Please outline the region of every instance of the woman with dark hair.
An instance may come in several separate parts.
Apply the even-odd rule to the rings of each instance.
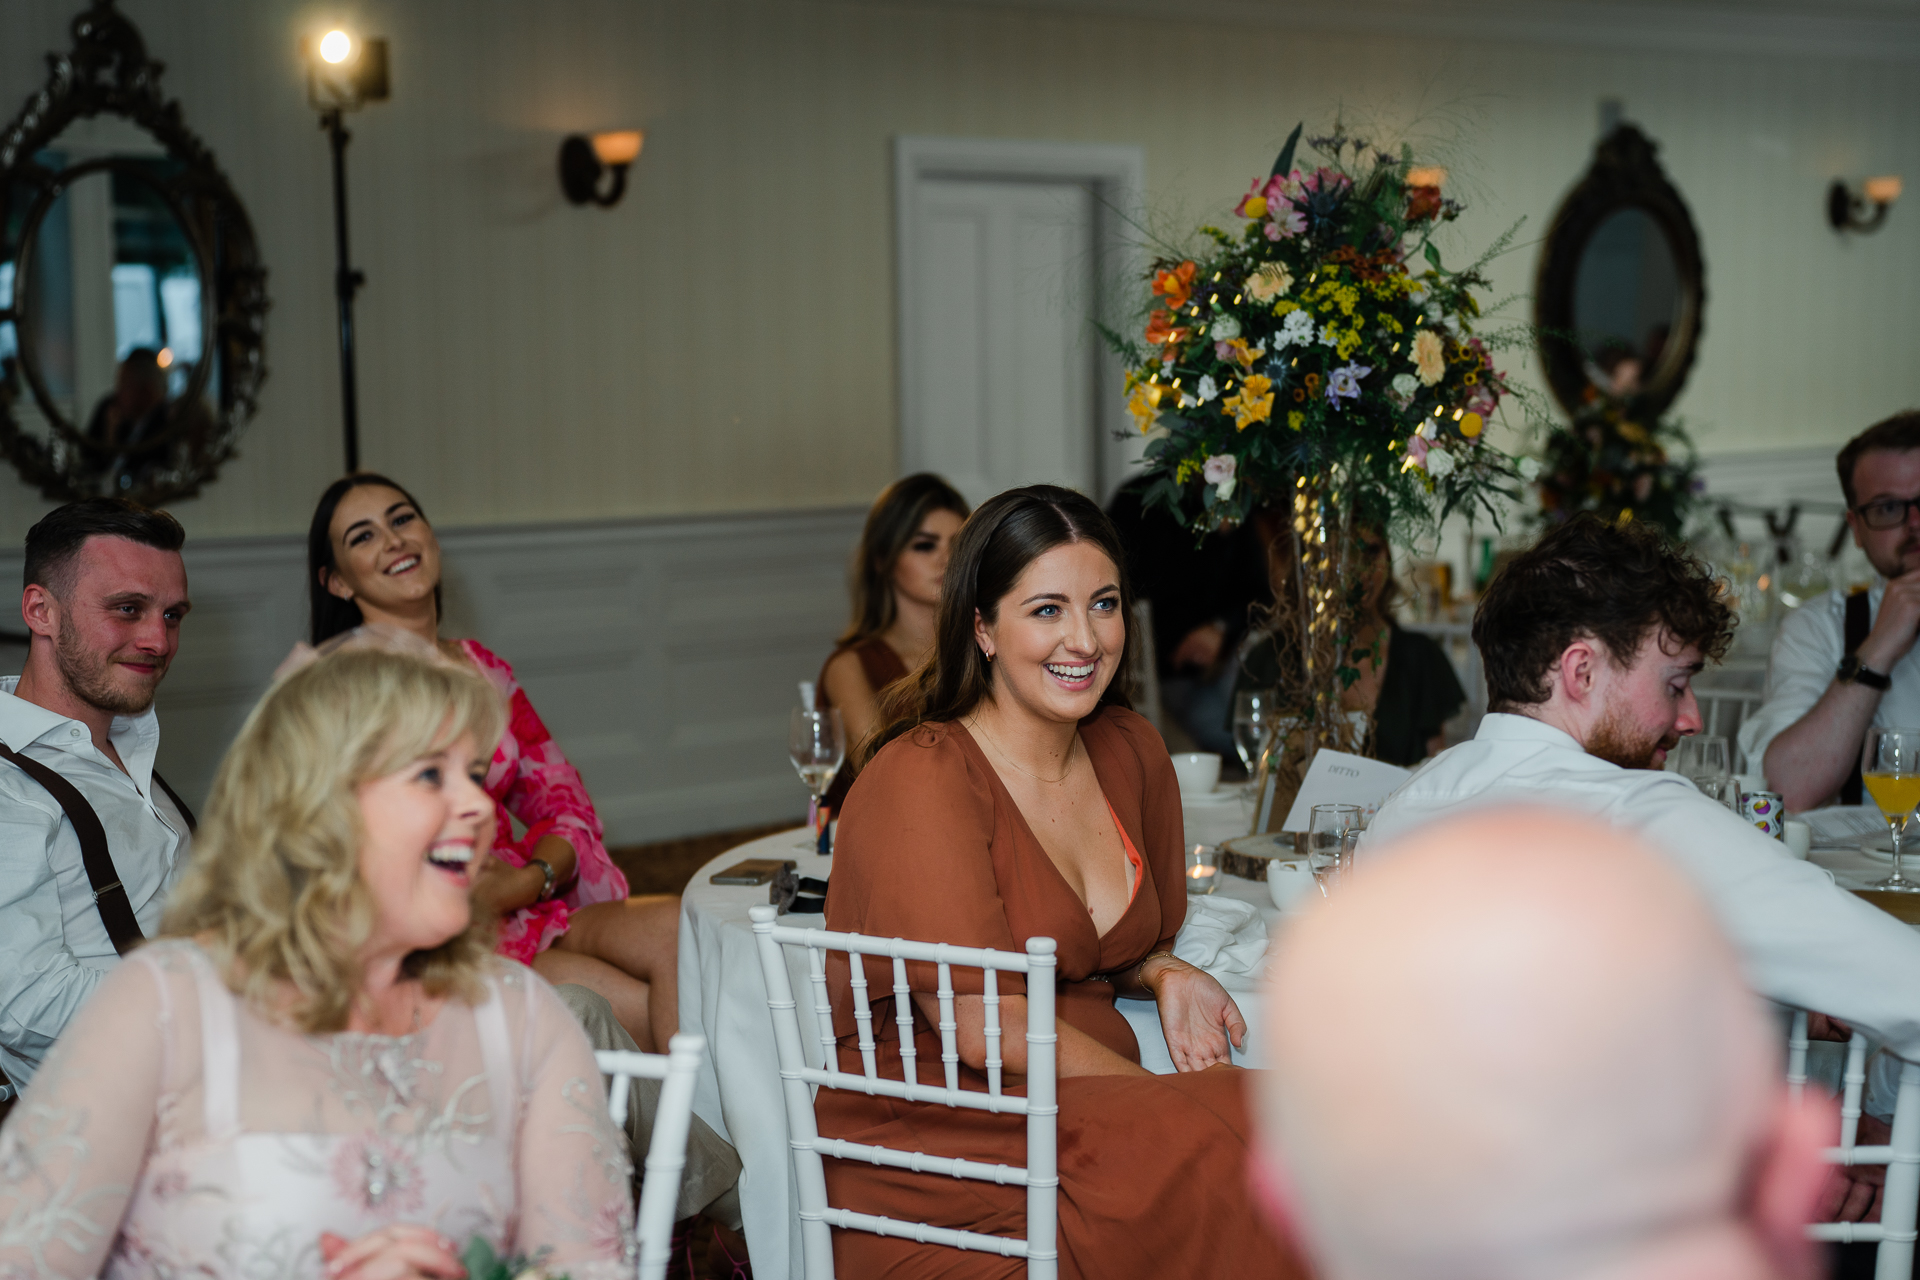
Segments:
[[[963,497],[938,475],[919,473],[901,479],[884,490],[870,509],[855,556],[851,579],[852,619],[821,670],[816,695],[817,706],[841,710],[850,757],[879,725],[879,702],[886,689],[921,664],[932,650],[940,585],[954,540],[970,511]],[[850,765],[841,769],[824,801],[838,811],[856,770]]]
[[[663,1049],[677,1026],[677,895],[629,896],[627,880],[606,853],[601,824],[583,783],[530,704],[508,663],[474,640],[455,641],[440,637],[440,547],[418,503],[405,489],[384,476],[362,472],[337,480],[323,493],[310,526],[308,578],[312,604],[311,642],[317,644],[360,625],[382,625],[419,636],[454,661],[479,672],[498,690],[509,711],[509,725],[490,761],[485,786],[497,805],[497,832],[491,855],[479,862],[473,877],[476,908],[499,917],[497,950],[534,968],[552,983],[582,985],[606,998],[621,1024],[643,1049]],[[512,818],[526,826],[524,834],[514,839]]]
[[[932,659],[888,698],[897,714],[851,791],[841,820],[826,928],[1020,952],[1033,935],[1057,941],[1061,1275],[1195,1276],[1294,1274],[1256,1210],[1245,1177],[1249,1123],[1242,1077],[1230,1067],[1229,1042],[1243,1038],[1245,1021],[1218,981],[1170,954],[1186,910],[1181,808],[1171,760],[1155,729],[1127,707],[1129,591],[1117,534],[1097,505],[1070,490],[1042,485],[1003,493],[982,506],[963,527],[944,581]],[[1020,1162],[1023,1120],[823,1089],[816,1105],[823,1134],[994,1163]],[[851,1161],[831,1161],[826,1172],[836,1206],[948,1227],[1014,1233],[1024,1224],[1025,1188],[972,1182],[930,1183]],[[1010,1277],[1024,1270],[1018,1258],[928,1250],[914,1242],[849,1231],[836,1234],[836,1260],[843,1275]],[[972,1087],[985,1089],[984,999],[978,971],[953,971],[960,1069]],[[1115,995],[1155,999],[1178,1075],[1149,1075]],[[908,966],[913,1032],[921,1062],[938,1060],[941,1013],[932,966]],[[887,983],[867,989],[884,1072],[898,1075],[902,1046]],[[829,966],[843,1069],[861,1070],[845,960]],[[1023,1026],[1025,998],[1001,976],[1001,1025]],[[1025,1041],[1016,1031],[999,1042],[1006,1071],[1025,1071]]]

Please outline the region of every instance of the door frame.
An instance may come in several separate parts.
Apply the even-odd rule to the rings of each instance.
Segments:
[[[1134,229],[1140,225],[1144,204],[1145,154],[1139,145],[901,135],[893,138],[896,293],[896,471],[903,475],[915,464],[908,451],[918,378],[912,301],[924,286],[915,267],[919,246],[909,213],[917,183],[929,179],[1085,182],[1095,195],[1095,315],[1120,328],[1130,299],[1122,290],[1140,277],[1146,258]],[[1128,477],[1144,446],[1134,433],[1126,433],[1122,364],[1096,333],[1090,339],[1096,353],[1093,389],[1097,494],[1088,495],[1103,504]]]

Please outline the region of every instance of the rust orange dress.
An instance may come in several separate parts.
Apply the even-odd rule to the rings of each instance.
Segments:
[[[1021,952],[1030,935],[1057,940],[1059,1018],[1137,1063],[1139,1047],[1102,974],[1129,969],[1154,950],[1170,948],[1185,915],[1182,818],[1176,778],[1160,735],[1138,714],[1109,706],[1081,723],[1081,736],[1110,807],[1145,865],[1126,913],[1105,935],[1096,935],[1087,908],[1058,872],[971,735],[958,723],[923,725],[882,749],[856,779],[841,820],[826,915],[826,928]],[[1269,1230],[1248,1186],[1246,1072],[1212,1071],[1152,1078],[1107,1075],[1059,1080],[1059,1245],[1062,1277],[1292,1277],[1305,1270]],[[1024,1164],[1024,1119],[821,1089],[815,1108],[822,1135],[996,1163]],[[1024,1188],[917,1175],[831,1158],[825,1163],[831,1204],[939,1226],[1010,1235],[1024,1232]],[[1025,1262],[836,1229],[836,1267],[847,1276],[984,1278],[1022,1276]],[[846,960],[836,953],[829,969],[843,1069],[860,1072]],[[869,986],[882,1073],[900,1079],[899,1043],[889,979]],[[940,1071],[939,1033],[916,1010],[915,1033],[923,1080]],[[916,990],[936,991],[933,965],[914,965],[908,976]],[[980,971],[955,969],[956,991],[980,994]],[[985,1078],[961,1064],[962,1087],[985,1089]],[[1001,975],[1002,993],[1022,993],[1019,975]]]
[[[881,636],[874,635],[852,644],[836,648],[823,665],[816,687],[816,705],[824,711],[833,705],[827,693],[826,667],[843,652],[851,649],[859,661],[863,673],[876,698],[880,698],[889,686],[909,673],[905,662]],[[836,774],[822,802],[838,814],[842,809],[856,772],[852,759],[859,744],[848,741],[846,748],[848,758]]]

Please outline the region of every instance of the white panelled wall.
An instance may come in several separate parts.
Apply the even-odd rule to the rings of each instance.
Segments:
[[[865,512],[845,509],[801,514],[442,531],[448,635],[474,636],[513,664],[534,706],[582,774],[614,845],[803,816],[806,792],[786,756],[788,717],[801,679],[814,679],[846,615],[845,565]],[[159,768],[193,806],[202,806],[218,760],[284,654],[306,631],[303,538],[189,540],[186,554],[193,611],[183,626],[179,655],[156,700],[163,730]],[[0,585],[19,582],[20,552],[0,556]],[[15,671],[22,651],[9,647],[0,656]]]

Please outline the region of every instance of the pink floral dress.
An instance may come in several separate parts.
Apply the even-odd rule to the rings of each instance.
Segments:
[[[576,852],[576,878],[553,898],[511,912],[501,921],[497,949],[500,954],[528,964],[567,930],[571,911],[591,904],[624,899],[629,893],[628,881],[606,853],[601,823],[578,773],[555,742],[518,683],[510,665],[475,640],[460,641],[464,652],[501,694],[509,707],[509,724],[489,767],[484,787],[498,804],[494,854],[515,867],[526,866],[539,840],[549,834],[566,839]],[[517,840],[513,834],[515,818],[526,828]]]

